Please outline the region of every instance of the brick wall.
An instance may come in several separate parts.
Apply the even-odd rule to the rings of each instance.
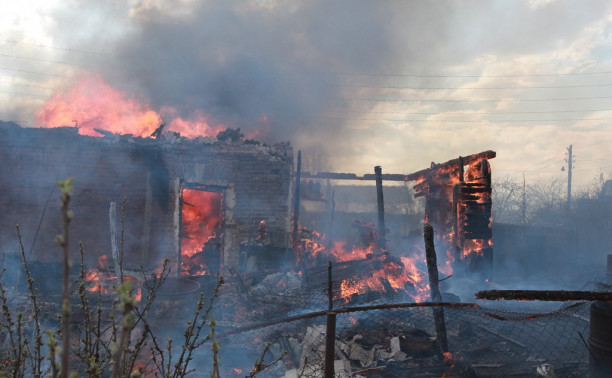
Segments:
[[[87,264],[94,264],[100,254],[110,254],[109,203],[115,201],[120,215],[121,203],[126,196],[124,225],[126,265],[136,268],[142,264],[150,268],[166,257],[176,259],[177,233],[175,217],[177,186],[185,183],[214,186],[224,194],[225,221],[222,259],[225,266],[234,266],[238,261],[239,244],[255,232],[260,219],[266,220],[275,245],[284,246],[290,225],[290,203],[293,169],[293,151],[289,144],[269,146],[242,143],[222,144],[210,138],[186,139],[171,135],[168,139],[157,140],[111,135],[100,138],[78,135],[76,128],[38,129],[21,128],[13,124],[3,123],[0,127],[0,210],[0,250],[4,253],[17,253],[19,246],[14,225],[19,223],[26,252],[36,261],[59,261],[62,252],[53,239],[60,231],[59,190],[54,183],[71,176],[75,182],[71,207],[76,215],[71,228],[73,259],[78,258],[78,240],[84,241]],[[150,214],[150,222],[144,221]]]

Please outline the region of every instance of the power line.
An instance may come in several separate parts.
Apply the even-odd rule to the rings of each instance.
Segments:
[[[452,100],[430,99],[385,99],[363,98],[348,98],[349,101],[360,101],[383,102],[415,102],[438,103],[487,103],[504,101],[517,102],[531,102],[554,101],[588,100],[603,99],[610,99],[612,96],[600,96],[596,97],[585,97],[563,98],[535,99],[515,99],[511,98],[488,100]]]
[[[524,86],[502,87],[427,87],[405,86],[381,86],[359,85],[342,85],[342,87],[353,88],[361,88],[384,89],[401,89],[424,90],[497,90],[520,89],[550,89],[573,88],[603,87],[612,86],[611,82],[606,84],[590,84],[570,85],[548,86]]]
[[[0,57],[10,58],[17,59],[27,60],[40,62],[58,64],[71,66],[78,67],[83,67],[83,65],[75,64],[61,61],[57,61],[45,59],[27,57],[4,54],[0,54]]]
[[[97,52],[84,50],[80,49],[70,48],[65,48],[48,45],[40,44],[36,44],[19,41],[11,40],[0,40],[0,42],[21,45],[32,46],[41,48],[45,48],[63,51],[71,52],[75,52],[87,54],[102,55],[112,55],[111,53],[105,52]]]
[[[512,99],[514,98],[506,99],[484,100],[448,100],[426,99],[377,99],[363,98],[349,99],[347,100],[364,101],[394,102],[440,102],[463,103],[473,103],[496,102],[504,101],[519,102],[544,101],[556,101],[579,100],[609,99],[612,98],[612,96],[601,96],[597,97],[587,97],[565,98],[537,99]]]
[[[0,81],[0,85],[5,85],[12,86],[14,85],[26,87],[36,88],[52,91],[55,89],[48,87],[35,85],[16,83],[4,81]]]
[[[555,122],[578,121],[593,121],[612,120],[612,117],[592,118],[551,119],[528,119],[506,120],[455,120],[443,119],[439,120],[419,119],[393,119],[363,118],[341,117],[337,117],[319,116],[320,118],[339,119],[345,119],[365,121],[377,121],[400,122],[429,122],[452,123],[490,123],[513,122]]]
[[[524,173],[527,175],[551,174],[561,174],[564,172],[560,171],[534,171],[520,170],[516,170],[504,169],[496,168],[495,171],[510,172],[520,173]]]
[[[0,93],[4,94],[20,96],[34,97],[43,98],[45,99],[49,97],[48,96],[40,95],[29,93],[18,92],[10,91],[4,91],[0,90]]]
[[[475,111],[477,115],[519,114],[541,114],[564,113],[582,113],[612,111],[612,108],[608,109],[600,109],[578,110],[566,110],[544,111],[533,111],[497,112],[481,112]],[[369,114],[387,114],[410,115],[436,115],[441,113],[440,111],[436,112],[394,112],[372,111],[345,111],[341,113]]]
[[[48,73],[37,72],[24,70],[20,69],[11,68],[7,67],[0,67],[0,70],[4,70],[18,72],[30,74],[33,74],[46,76],[63,77],[67,77],[64,75]]]
[[[331,72],[339,75],[352,76],[381,77],[403,77],[426,78],[502,78],[525,77],[546,77],[569,76],[612,74],[612,71],[599,71],[597,72],[586,72],[564,73],[555,73],[533,74],[511,74],[489,75],[450,75],[432,74],[428,75],[420,74],[383,74],[361,73],[353,72],[355,73],[341,72]]]

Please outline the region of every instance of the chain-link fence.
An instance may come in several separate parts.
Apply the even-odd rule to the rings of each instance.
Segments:
[[[588,375],[589,365],[588,335],[590,302],[554,303],[545,304],[534,302],[502,307],[497,302],[471,303],[413,303],[409,296],[396,293],[367,293],[351,298],[358,301],[358,305],[334,297],[339,282],[333,280],[331,296],[329,290],[330,285],[318,285],[287,291],[275,296],[269,293],[260,298],[254,295],[247,299],[252,305],[242,313],[241,327],[237,328],[231,322],[222,322],[226,326],[221,332],[221,363],[227,368],[234,365],[238,371],[247,371],[262,351],[262,345],[269,343],[269,349],[265,355],[265,363],[281,360],[262,372],[261,376],[282,377],[322,377],[333,367],[335,376],[342,377],[408,377],[537,376],[536,369],[545,364],[551,365],[558,377],[582,377]],[[448,353],[442,353],[433,314],[435,308],[443,308]],[[521,307],[510,311],[508,307]]]

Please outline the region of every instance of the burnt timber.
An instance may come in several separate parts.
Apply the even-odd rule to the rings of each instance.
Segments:
[[[425,197],[425,212],[426,222],[431,224],[436,229],[438,242],[446,247],[447,255],[458,264],[463,264],[470,272],[477,272],[486,279],[491,278],[493,255],[491,240],[492,236],[491,227],[491,172],[488,160],[496,157],[496,152],[490,150],[454,159],[438,164],[432,163],[430,168],[418,171],[405,176],[407,181],[418,181],[413,187],[416,191],[415,197]],[[444,240],[444,235],[451,235],[450,240]],[[466,171],[463,166],[468,166]]]
[[[584,291],[543,290],[486,290],[475,293],[476,299],[493,300],[505,299],[508,300],[524,300],[555,301],[605,301],[612,302],[612,292]]]

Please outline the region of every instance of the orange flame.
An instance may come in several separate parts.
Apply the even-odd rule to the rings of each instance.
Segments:
[[[222,195],[221,193],[187,189],[182,189],[182,196],[184,204],[182,207],[182,218],[183,236],[185,236],[181,244],[181,275],[203,275],[207,274],[208,270],[205,263],[204,248],[205,244],[210,240],[218,236],[221,219],[221,213]]]
[[[387,260],[380,256],[380,260],[384,262],[383,268],[371,272],[371,277],[355,279],[346,279],[341,282],[339,294],[333,299],[343,299],[348,302],[351,296],[357,294],[363,294],[369,291],[383,291],[387,290],[383,282],[387,281],[389,285],[396,293],[405,292],[416,302],[423,302],[428,298],[429,292],[429,284],[424,280],[425,274],[415,266],[415,257],[401,257],[401,265],[392,260]],[[414,288],[414,292],[410,291],[406,291],[407,283]]]
[[[163,119],[169,119],[167,130],[171,132],[177,132],[186,137],[193,138],[200,136],[213,136],[228,127],[222,124],[211,125],[203,111],[198,109],[189,117],[185,118],[181,116],[176,108],[167,106],[161,108],[160,112],[153,110],[145,99],[131,96],[112,87],[99,75],[83,72],[77,80],[74,86],[63,92],[56,92],[43,106],[37,116],[37,123],[45,127],[77,126],[81,135],[102,136],[95,129],[103,130],[119,134],[131,134],[137,137],[149,137],[161,124]]]
[[[453,361],[453,356],[451,352],[443,352],[443,362],[447,363]]]
[[[364,259],[373,253],[373,245],[366,248],[362,248],[354,246],[349,251],[345,247],[347,243],[346,241],[339,241],[333,243],[331,254],[336,257],[337,261],[351,261],[355,260]]]
[[[98,267],[89,269],[84,272],[84,280],[87,285],[86,290],[91,293],[112,294],[115,290],[115,288],[118,284],[116,275],[111,274],[107,267],[109,257],[105,254],[98,257]],[[127,276],[124,276],[124,280],[128,280],[132,282],[135,290],[132,294],[137,301],[140,301],[142,297],[141,289],[139,284],[135,278]]]

